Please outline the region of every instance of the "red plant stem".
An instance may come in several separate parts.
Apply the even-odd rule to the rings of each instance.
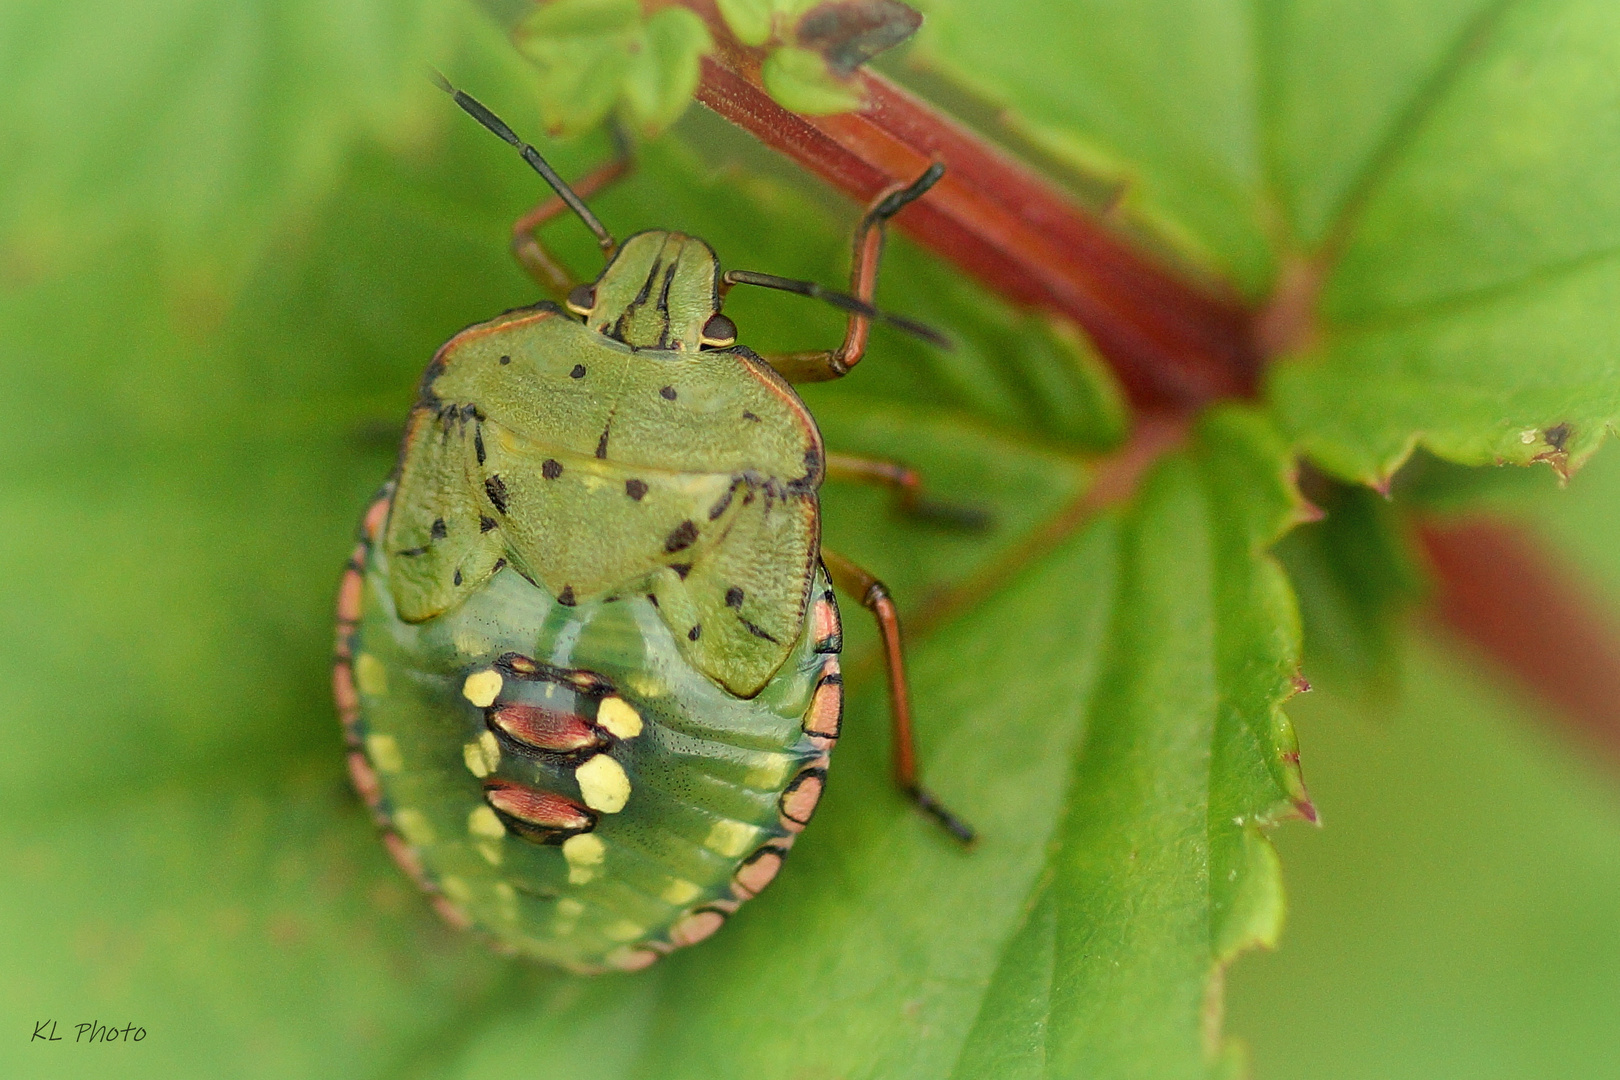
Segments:
[[[1435,610],[1446,625],[1552,704],[1583,733],[1620,759],[1620,628],[1593,603],[1592,590],[1576,580],[1524,528],[1491,518],[1473,517],[1457,520],[1431,519],[1421,524],[1418,534],[1436,580]]]
[[[688,4],[708,20],[719,47],[704,62],[697,100],[863,204],[898,182],[911,181],[936,159],[949,169],[933,190],[894,219],[896,227],[1010,300],[1072,319],[1085,329],[1138,407],[1193,409],[1219,398],[1253,395],[1260,365],[1250,314],[1239,302],[1158,266],[1050,184],[938,110],[870,71],[857,74],[868,104],[857,112],[821,117],[801,116],[780,106],[762,89],[759,51],[744,48],[729,35],[711,3]]]

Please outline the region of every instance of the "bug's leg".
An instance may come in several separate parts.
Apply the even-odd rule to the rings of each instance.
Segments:
[[[976,838],[975,831],[938,801],[919,781],[911,722],[910,700],[902,656],[899,621],[894,604],[885,585],[863,568],[836,553],[823,548],[821,558],[835,588],[857,598],[876,618],[883,640],[891,706],[894,778],[903,793],[920,809],[932,817],[963,844],[972,844]]]
[[[554,195],[541,202],[513,223],[511,247],[514,256],[529,276],[559,299],[565,299],[575,284],[573,277],[563,265],[544,245],[537,234],[540,227],[568,209],[561,197]],[[614,158],[593,170],[572,187],[580,199],[588,199],[630,172],[634,164],[629,141],[616,126],[613,130],[616,153]]]
[[[911,183],[886,190],[871,203],[854,234],[850,292],[858,300],[870,305],[875,293],[888,220],[906,206],[926,193],[943,174],[945,166],[936,162]],[[870,331],[871,316],[852,311],[848,317],[844,341],[835,349],[776,354],[762,358],[790,383],[829,381],[846,375],[863,357]]]
[[[966,531],[984,531],[992,523],[989,513],[981,507],[943,502],[929,498],[924,491],[921,477],[916,471],[896,461],[828,451],[825,458],[827,479],[874,484],[887,487],[894,493],[896,506],[902,513],[941,527]]]

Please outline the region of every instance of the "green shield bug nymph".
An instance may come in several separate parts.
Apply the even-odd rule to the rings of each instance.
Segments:
[[[789,382],[838,377],[860,359],[872,319],[886,319],[928,337],[932,332],[871,307],[885,221],[939,179],[940,164],[875,201],[856,232],[852,295],[769,275],[721,269],[704,241],[672,231],[644,231],[619,244],[536,152],[480,104],[439,80],[464,111],[517,148],[558,194],[514,227],[519,261],[567,303],[541,302],[466,329],[442,346],[426,370],[393,476],[363,518],[361,538],[340,586],[334,685],[355,784],[375,815],[390,851],[452,924],[481,928],[502,948],[579,971],[638,968],[714,932],[738,905],[767,886],[817,803],[841,723],[840,624],[832,586],[852,594],[878,618],[889,663],[897,779],[903,792],[965,842],[973,835],[917,784],[895,610],[882,583],[820,545],[818,487],[829,473],[888,484],[917,509],[917,477],[896,464],[825,454],[817,427]],[[765,285],[831,300],[850,314],[841,348],[762,358],[741,345],[720,300],[733,284]],[[568,207],[597,234],[608,263],[595,282],[576,286],[534,236],[535,226]]]

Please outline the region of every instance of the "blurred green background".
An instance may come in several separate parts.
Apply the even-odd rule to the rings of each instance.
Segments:
[[[912,655],[933,716],[930,759],[1005,841],[961,863],[889,798],[871,632],[850,618],[855,697],[834,793],[780,885],[719,939],[636,979],[572,980],[505,962],[440,928],[385,858],[346,783],[327,681],[330,600],[358,512],[387,471],[417,376],[436,345],[458,328],[536,296],[506,255],[507,224],[537,197],[537,183],[506,149],[459,116],[420,74],[430,59],[526,131],[539,131],[533,73],[478,11],[451,2],[13,2],[0,7],[0,372],[11,422],[0,428],[0,917],[0,1074],[8,1077],[967,1076],[955,1055],[995,959],[924,938],[906,880],[999,942],[1019,924],[1058,816],[1072,740],[1099,649],[1113,527],[1102,521],[961,620],[916,636]],[[1398,677],[1332,662],[1366,647],[1307,622],[1305,672],[1318,689],[1290,703],[1322,827],[1278,831],[1290,916],[1280,951],[1240,957],[1227,977],[1226,1025],[1250,1046],[1256,1077],[1607,1077],[1620,1074],[1620,796],[1615,761],[1415,611],[1386,626]],[[895,72],[922,87],[942,78],[1004,112],[1011,133],[1084,192],[1128,191],[1118,220],[1153,249],[1262,296],[1296,244],[1314,250],[1353,191],[1353,162],[1411,134],[1393,89],[1434,84],[1514,4],[1271,4],[1243,5],[1014,3],[929,5],[931,28]],[[857,379],[805,393],[834,447],[899,455],[924,469],[941,494],[989,504],[998,525],[982,538],[940,534],[891,516],[877,494],[834,486],[827,493],[827,541],[873,565],[913,612],[1006,554],[1084,488],[1089,461],[1121,436],[1117,400],[1105,377],[1032,320],[905,243],[892,244],[882,302],[947,329],[959,347],[942,354],[880,329]],[[595,202],[614,230],[676,225],[711,239],[727,264],[838,282],[856,209],[696,110],[642,150],[637,175]],[[1620,623],[1620,458],[1608,449],[1561,491],[1546,470],[1499,503],[1567,559]],[[781,297],[739,294],[727,309],[759,350],[836,341],[837,315]],[[1522,4],[1511,13],[1604,78],[1594,5]],[[143,1043],[93,1046],[31,1042],[34,1023],[142,1025]],[[1614,216],[1600,196],[1567,200],[1563,221],[1601,247]],[[577,176],[609,152],[601,135],[544,147],[564,176]],[[947,738],[959,730],[1028,740],[988,769]],[[595,267],[585,232],[562,222],[549,233],[582,272]],[[987,690],[982,673],[1007,668],[1053,680]],[[1280,209],[1253,196],[1267,183],[1290,190]],[[805,1065],[847,1041],[850,1063]],[[1023,1057],[995,1075],[1045,1074]],[[1534,204],[1534,175],[1506,186]]]

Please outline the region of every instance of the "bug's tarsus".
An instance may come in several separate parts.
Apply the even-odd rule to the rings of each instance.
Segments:
[[[520,154],[594,234],[603,252],[611,252],[616,246],[616,241],[583,201],[549,164],[533,146],[519,138],[509,126],[480,102],[455,87],[437,70],[430,69],[430,76],[437,86],[452,97],[456,104],[488,130],[518,150]]]
[[[845,311],[889,324],[941,348],[952,349],[952,341],[940,332],[918,321],[885,312],[848,293],[828,288],[816,282],[745,270],[730,270],[723,275],[723,283],[727,285],[751,285],[789,292],[820,300]]]
[[[992,527],[994,519],[990,511],[979,505],[950,503],[919,497],[902,506],[910,516],[939,528],[967,533],[983,533]]]
[[[887,221],[907,205],[919,198],[929,190],[945,174],[945,166],[943,162],[936,161],[915,180],[905,187],[890,194],[869,211],[863,224]]]
[[[937,822],[955,839],[965,846],[971,847],[977,842],[977,833],[971,826],[956,816],[927,790],[920,787],[914,787],[905,792],[918,808]]]

